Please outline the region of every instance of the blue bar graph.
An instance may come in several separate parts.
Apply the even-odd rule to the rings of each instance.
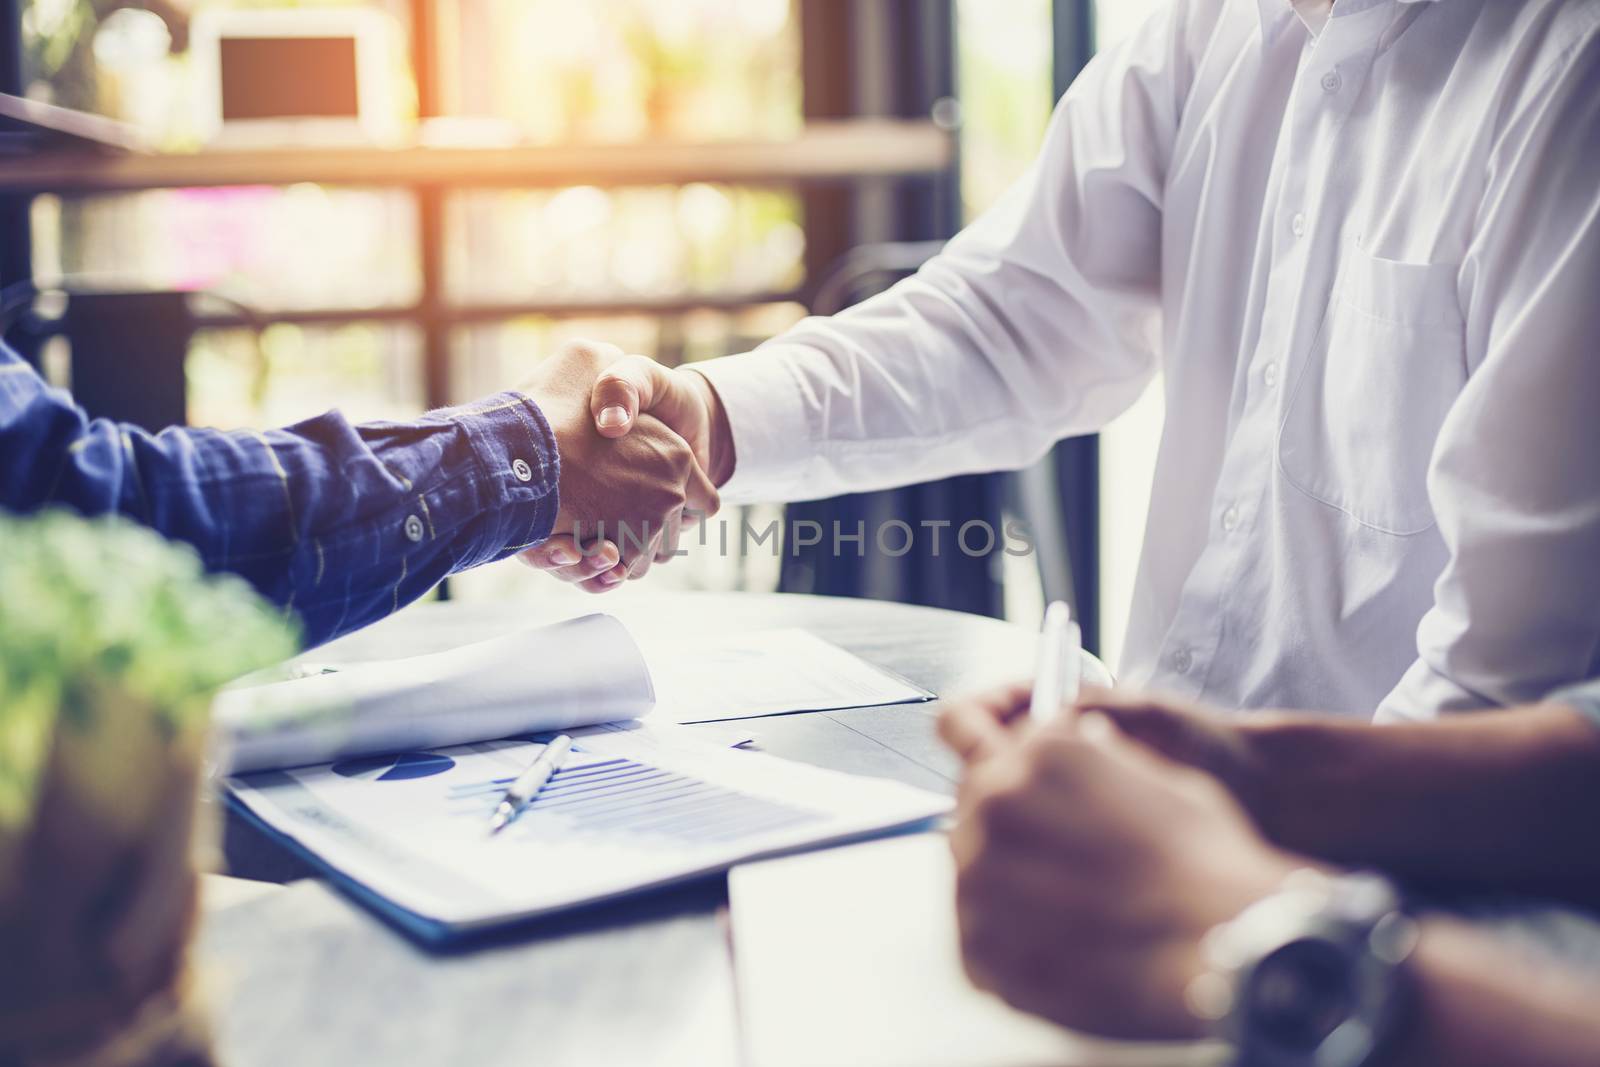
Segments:
[[[521,836],[569,835],[574,834],[615,836],[643,843],[650,839],[677,845],[716,845],[821,821],[822,813],[746,794],[686,775],[626,759],[616,758],[563,769],[555,774],[536,799],[527,806],[511,829]],[[461,814],[484,819],[514,778],[506,777],[450,787],[451,798],[461,804]]]

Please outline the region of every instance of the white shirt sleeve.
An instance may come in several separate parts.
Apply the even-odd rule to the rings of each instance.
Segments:
[[[1190,64],[1183,42],[1187,3],[1173,3],[1124,44],[1097,57],[1058,103],[1042,153],[1029,171],[996,206],[959,235],[917,274],[871,300],[831,318],[810,318],[753,352],[697,365],[716,388],[727,410],[735,442],[736,468],[722,495],[728,501],[811,499],[973,472],[1026,466],[1061,437],[1095,431],[1136,401],[1157,368],[1163,183]]]
[[[1529,79],[1530,92],[1498,136],[1477,224],[1458,278],[1467,315],[1466,356],[1470,378],[1440,431],[1429,474],[1430,497],[1450,558],[1435,587],[1435,602],[1417,629],[1420,657],[1379,709],[1379,719],[1424,717],[1434,708],[1453,710],[1536,700],[1552,689],[1592,675],[1600,655],[1600,78],[1600,35],[1592,34],[1547,77]]]

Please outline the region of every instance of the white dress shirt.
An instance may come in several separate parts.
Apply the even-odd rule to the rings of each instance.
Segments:
[[[1058,438],[1100,430],[1164,371],[1166,414],[1123,665],[1124,678],[1234,707],[1299,706],[1392,717],[1527,700],[1595,671],[1600,640],[1600,3],[1593,0],[1336,0],[1178,0],[1123,44],[1097,57],[1064,96],[1031,172],[912,279],[844,314],[808,320],[753,353],[702,365],[728,407],[738,459],[724,499],[804,499],[1031,463]]]

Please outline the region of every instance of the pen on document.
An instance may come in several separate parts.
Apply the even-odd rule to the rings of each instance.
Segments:
[[[524,772],[515,779],[493,813],[489,833],[496,834],[513,820],[539,793],[564,763],[573,743],[571,736],[560,735],[547,744],[542,752]]]
[[[1038,723],[1047,723],[1058,717],[1064,706],[1075,704],[1079,692],[1081,677],[1081,627],[1073,620],[1067,604],[1057,600],[1047,607],[1039,638],[1036,669],[1030,704],[1030,714]]]
[[[339,673],[339,669],[332,666],[313,663],[287,664],[282,670],[281,676],[271,679],[275,681],[282,680],[296,680],[323,675]]]

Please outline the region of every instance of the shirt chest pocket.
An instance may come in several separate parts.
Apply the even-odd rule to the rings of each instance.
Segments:
[[[1294,381],[1278,436],[1278,465],[1285,479],[1299,491],[1373,529],[1401,536],[1424,532],[1435,523],[1426,487],[1427,466],[1442,422],[1465,383],[1464,326],[1456,294],[1456,269],[1453,265],[1408,263],[1375,258],[1357,251],[1342,265],[1333,300],[1318,336]]]

